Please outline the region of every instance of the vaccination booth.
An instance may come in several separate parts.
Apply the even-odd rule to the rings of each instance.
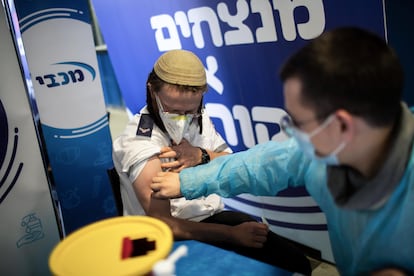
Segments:
[[[0,217],[0,247],[6,252],[0,261],[0,275],[47,275],[51,273],[48,258],[60,241],[81,229],[92,224],[112,219],[118,215],[108,171],[113,167],[109,106],[114,105],[131,115],[137,112],[145,105],[145,82],[155,60],[164,52],[174,49],[186,49],[194,52],[203,62],[207,74],[208,90],[204,97],[205,106],[217,129],[235,153],[271,140],[280,141],[286,139],[278,124],[284,114],[282,86],[277,76],[278,69],[285,59],[308,41],[335,27],[351,25],[370,30],[387,39],[405,57],[402,62],[408,73],[413,71],[413,55],[407,50],[414,42],[404,19],[413,4],[397,5],[391,1],[255,0],[196,0],[162,2],[151,0],[82,0],[76,1],[32,0],[3,0],[0,9]],[[334,264],[324,215],[305,189],[289,189],[271,197],[259,197],[246,194],[225,200],[226,209],[245,211],[260,220],[263,216],[273,231],[301,245],[317,258]],[[190,269],[200,245],[187,243],[194,255],[177,268],[181,275]],[[408,80],[404,100],[414,105],[413,84]],[[158,259],[164,258],[181,245],[167,240],[168,246]],[[259,267],[258,272],[277,273],[267,267]],[[246,259],[228,259],[237,262],[255,265]],[[224,254],[209,248],[203,248],[214,254]]]

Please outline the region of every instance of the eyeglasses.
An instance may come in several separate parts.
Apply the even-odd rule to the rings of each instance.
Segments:
[[[201,112],[180,112],[173,112],[165,111],[164,109],[164,105],[158,95],[154,94],[158,107],[160,111],[166,114],[172,115],[183,116],[181,115],[190,116],[194,119],[197,119],[201,117],[203,114],[204,110],[201,110]]]
[[[286,115],[281,118],[280,125],[281,129],[290,137],[294,136],[295,132],[301,132],[300,127],[305,125],[313,121],[319,120],[316,117],[302,122],[296,122],[288,115]],[[327,126],[335,117],[333,113],[320,125],[308,134],[310,138],[314,136]]]
[[[293,132],[299,129],[303,126],[309,123],[317,120],[317,118],[313,118],[305,121],[299,122],[295,121],[291,116],[287,115],[286,115],[281,118],[280,125],[281,129],[289,136],[293,136]]]

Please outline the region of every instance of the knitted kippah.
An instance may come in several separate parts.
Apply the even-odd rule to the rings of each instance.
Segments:
[[[154,70],[158,77],[164,81],[173,84],[193,86],[202,86],[206,84],[206,73],[203,65],[199,58],[193,53],[189,51],[185,50],[172,50],[161,55],[154,65]]]

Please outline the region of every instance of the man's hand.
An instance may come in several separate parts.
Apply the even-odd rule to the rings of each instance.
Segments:
[[[179,174],[178,173],[170,172],[158,172],[156,176],[152,178],[151,188],[153,191],[153,195],[154,197],[163,199],[181,197],[180,186]]]
[[[170,147],[165,147],[161,149],[161,152],[158,157],[161,159],[164,158],[174,159],[173,161],[169,162],[162,163],[161,167],[165,170],[176,172],[180,172],[182,169],[195,166],[199,164],[201,159],[201,152],[198,147],[194,147],[184,138],[179,145],[174,145]]]
[[[262,248],[267,239],[268,230],[269,230],[267,225],[257,222],[250,221],[252,222],[245,222],[241,224],[234,226],[232,231],[234,239],[233,238],[233,243],[238,244],[249,247],[258,248]]]

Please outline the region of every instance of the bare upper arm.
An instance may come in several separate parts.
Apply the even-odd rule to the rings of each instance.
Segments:
[[[133,183],[135,193],[139,202],[144,209],[145,213],[149,215],[149,211],[152,210],[152,212],[159,212],[164,215],[170,215],[170,204],[169,200],[156,200],[151,198],[152,191],[150,186],[152,179],[157,173],[161,171],[161,161],[156,155],[148,160],[141,172]]]

